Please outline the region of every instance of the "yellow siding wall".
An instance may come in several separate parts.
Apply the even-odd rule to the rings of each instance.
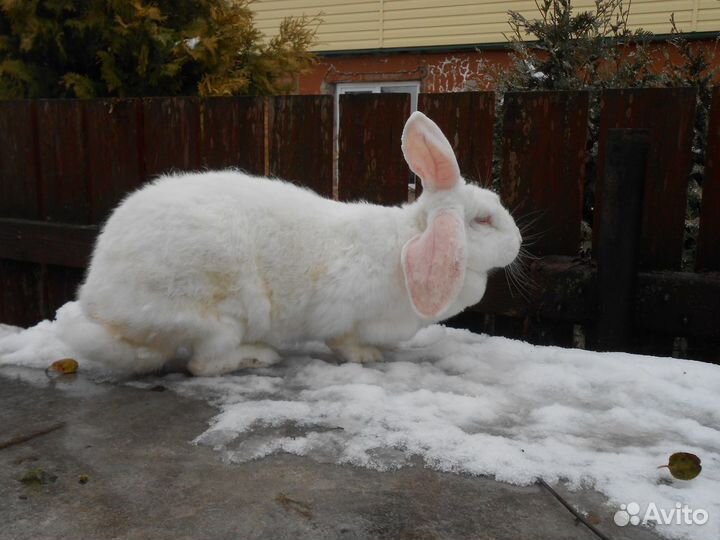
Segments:
[[[283,17],[304,15],[315,16],[321,13],[322,23],[319,27],[318,35],[320,42],[316,48],[318,50],[340,50],[374,48],[382,46],[380,16],[381,0],[349,1],[323,0],[257,0],[250,5],[256,14],[257,27],[267,35],[275,33]]]
[[[322,0],[255,0],[252,5],[259,28],[268,35],[273,35],[283,17],[291,15],[320,16],[323,21],[319,28],[318,51],[491,43],[507,41],[503,34],[509,32],[507,10],[519,11],[532,18],[536,12],[534,0],[352,0],[344,1]],[[679,28],[684,32],[720,30],[720,0],[632,0],[630,24],[657,33],[668,33],[670,29],[669,18],[673,12]],[[574,4],[578,10],[593,8],[594,0],[576,0]]]
[[[720,29],[720,2],[717,0],[698,0],[697,31],[712,31]]]

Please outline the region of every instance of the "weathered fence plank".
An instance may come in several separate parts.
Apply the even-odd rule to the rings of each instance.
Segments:
[[[680,267],[687,196],[687,188],[691,162],[691,147],[696,98],[696,90],[692,88],[653,88],[647,89],[605,90],[601,97],[601,108],[598,159],[598,177],[602,179],[608,131],[614,128],[650,129],[650,145],[644,193],[643,216],[639,260],[641,267],[651,269],[676,269]],[[602,187],[597,185],[595,198],[596,214],[603,204]],[[594,228],[593,245],[598,243],[598,229]]]
[[[502,139],[501,194],[504,204],[510,208],[527,238],[526,245],[534,255],[577,255],[580,241],[588,108],[588,94],[584,92],[518,92],[505,94]],[[573,324],[544,323],[537,315],[530,313],[521,326],[521,333],[512,336],[546,343],[552,341],[564,345],[571,345],[573,337]],[[513,327],[511,323],[496,317],[498,323],[509,328]],[[497,287],[502,277],[496,275],[490,285]]]
[[[83,268],[88,264],[93,245],[99,229],[97,226],[82,226],[0,218],[0,258],[78,268]]]
[[[700,226],[697,250],[696,266],[697,270],[709,270],[720,271],[720,86],[713,89],[706,153],[706,163],[701,206]]]
[[[30,219],[40,219],[40,196],[42,188],[38,159],[36,113],[36,102],[28,101],[0,101],[0,216]],[[0,322],[23,325],[31,325],[42,319],[41,266],[33,263],[5,260],[0,260]]]
[[[530,249],[535,255],[574,255],[578,252],[581,229],[583,186],[585,171],[585,156],[587,133],[588,94],[584,92],[522,92],[506,94],[504,100],[501,193],[504,204],[514,210],[515,218],[522,222],[524,217],[531,215],[535,223],[528,233],[534,236]]]
[[[257,97],[244,97],[240,98],[210,98],[202,100],[200,107],[200,145],[200,162],[203,168],[216,169],[235,167],[252,174],[264,175],[265,171],[265,150],[264,124],[265,98]]]
[[[78,268],[71,268],[63,266],[48,265],[46,268],[44,298],[43,306],[45,311],[44,318],[53,318],[57,309],[70,301],[74,300],[78,289],[83,279],[85,273],[84,269]]]
[[[327,197],[333,197],[333,96],[285,96],[272,98],[269,121],[269,174],[310,188],[318,193]]]
[[[634,323],[638,328],[671,336],[682,336],[712,340],[716,343],[720,343],[720,327],[717,323],[720,303],[720,276],[709,274],[697,274],[686,272],[640,272],[638,276]],[[720,348],[715,354],[720,356]]]
[[[109,100],[90,100],[84,104],[86,132],[86,153],[88,160],[88,176],[90,183],[91,222],[100,223],[126,194],[140,186],[145,178],[141,159],[142,127],[142,110],[140,100]]]
[[[45,317],[45,311],[43,307],[43,289],[42,266],[37,264],[10,260],[0,260],[0,322],[25,327],[34,325]]]
[[[40,199],[41,210],[43,219],[71,223],[90,223],[90,200],[87,175],[88,156],[86,156],[85,136],[83,128],[83,102],[75,100],[42,100],[37,103],[38,150],[42,184]]]
[[[142,100],[143,116],[143,146],[145,166],[145,174],[148,179],[167,172],[198,169],[200,165],[200,108],[198,99],[189,97],[174,97],[170,98],[151,98]]]
[[[411,176],[410,171],[403,159],[400,143],[403,126],[410,113],[410,97],[406,94],[362,94],[362,95],[340,95],[338,186],[339,199],[345,201],[360,199],[375,203],[390,205],[406,202],[408,197],[408,186]]]
[[[460,92],[443,94],[419,94],[418,109],[423,112],[437,124],[451,143],[459,162],[461,172],[465,177],[486,187],[492,184],[493,150],[493,141],[495,117],[495,94],[491,92]]]
[[[34,109],[37,105],[31,101],[0,101],[0,216],[17,218],[36,219],[41,216],[38,203],[40,189],[38,179],[38,172]]]
[[[74,298],[76,290],[83,277],[98,230],[98,226],[83,226],[0,218],[0,321],[23,326],[29,326],[54,315],[56,309]]]

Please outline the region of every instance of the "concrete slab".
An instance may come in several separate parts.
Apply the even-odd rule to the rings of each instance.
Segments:
[[[541,487],[514,487],[488,478],[439,473],[417,465],[388,473],[318,462],[285,454],[241,465],[223,463],[218,452],[189,443],[202,432],[215,411],[210,406],[174,394],[91,382],[77,375],[48,381],[43,373],[4,367],[0,372],[0,442],[64,421],[64,428],[0,450],[0,540],[85,539],[316,539],[567,539],[580,540],[597,538]],[[658,537],[648,529],[616,527],[612,520],[613,509],[604,504],[603,495],[590,491],[578,493],[562,492],[572,502],[575,497],[609,537],[616,539],[653,539]],[[18,481],[26,471],[39,467],[57,479],[41,486],[29,486]],[[79,483],[81,474],[89,477],[86,484]]]

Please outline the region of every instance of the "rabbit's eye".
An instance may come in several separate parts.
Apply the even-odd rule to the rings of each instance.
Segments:
[[[474,218],[473,223],[479,225],[483,225],[492,226],[492,221],[491,216],[487,215],[488,216],[481,215]]]

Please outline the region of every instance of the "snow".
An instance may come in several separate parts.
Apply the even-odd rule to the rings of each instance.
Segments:
[[[200,38],[196,36],[192,38],[184,40],[184,42],[188,48],[192,50],[196,48],[196,47],[200,42]]]
[[[720,537],[720,366],[685,360],[534,346],[521,342],[437,326],[428,328],[386,355],[388,362],[368,365],[339,364],[323,344],[310,344],[283,353],[283,363],[270,368],[214,378],[192,378],[177,374],[131,382],[136,386],[161,384],[181,394],[211,402],[219,412],[195,442],[215,448],[229,462],[244,462],[283,451],[320,460],[385,470],[410,464],[417,457],[436,470],[490,476],[511,484],[528,485],[540,477],[551,483],[562,480],[574,488],[592,487],[606,494],[613,509],[636,501],[644,510],[650,503],[670,511],[678,503],[709,512],[706,525],[657,525],[658,532],[670,538],[708,539]],[[24,332],[0,326],[0,363],[46,367],[49,360],[72,355],[53,332],[53,323],[45,322]],[[703,472],[693,481],[674,480],[662,466],[677,451],[692,452],[703,460]]]

